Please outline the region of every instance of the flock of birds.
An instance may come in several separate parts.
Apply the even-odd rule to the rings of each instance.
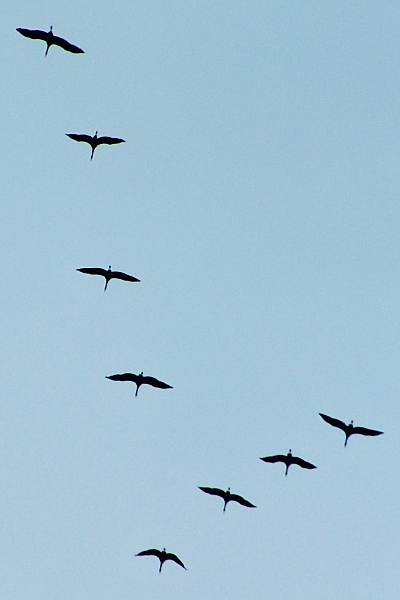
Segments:
[[[69,52],[76,54],[85,53],[82,49],[72,44],[63,38],[54,35],[51,26],[49,31],[33,30],[22,28],[15,29],[22,35],[31,39],[44,41],[47,45],[45,54],[46,56],[51,45],[56,45]],[[350,436],[356,434],[367,436],[378,436],[384,432],[354,425],[352,420],[349,425],[340,420],[319,412],[322,419],[330,425],[343,431],[345,435],[345,447]],[[173,389],[170,385],[151,376],[144,376],[142,372],[138,375],[131,373],[114,374],[105,377],[113,381],[127,381],[135,383],[136,387],[135,397],[137,396],[140,386],[148,384],[153,387],[163,389]],[[290,465],[297,465],[304,469],[312,470],[318,467],[299,457],[293,455],[291,449],[286,455],[280,454],[260,458],[263,462],[270,463],[282,462],[286,467],[285,476],[287,476]],[[235,502],[247,508],[256,508],[256,506],[241,496],[230,492],[230,488],[225,491],[219,488],[203,487],[199,486],[200,490],[207,494],[220,497],[224,501],[223,512],[225,512],[228,502]],[[82,268],[76,269],[85,274],[101,276],[105,278],[105,284],[104,291],[106,291],[109,282],[112,278],[130,282],[139,282],[140,280],[123,272],[111,270],[111,265],[107,270],[100,268]],[[113,145],[121,143],[126,140],[105,136],[97,137],[97,130],[94,136],[83,134],[65,134],[70,138],[78,142],[85,142],[89,144],[92,150],[90,160],[92,160],[96,147],[101,144]],[[160,574],[165,561],[171,560],[186,570],[185,565],[176,554],[166,552],[165,547],[162,551],[153,548],[139,552],[136,556],[155,556],[160,561],[159,570]]]

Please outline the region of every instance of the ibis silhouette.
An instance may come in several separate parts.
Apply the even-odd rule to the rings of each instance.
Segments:
[[[109,281],[113,278],[131,282],[140,282],[140,280],[132,276],[122,272],[116,271],[112,271],[110,266],[107,270],[100,268],[80,268],[76,270],[85,274],[95,275],[99,275],[105,277],[105,286],[104,291],[106,291]]]
[[[123,139],[106,136],[97,137],[98,131],[96,131],[94,137],[86,134],[65,134],[70,138],[78,142],[86,142],[91,146],[92,150],[91,156],[90,160],[92,160],[94,153],[95,149],[101,144],[113,145],[125,142]]]
[[[161,573],[162,567],[164,563],[168,560],[172,560],[186,570],[187,570],[182,561],[175,554],[171,553],[167,553],[165,547],[162,551],[155,549],[150,549],[142,551],[134,556],[156,556],[160,561],[159,573]]]
[[[251,508],[255,508],[256,506],[252,504],[239,495],[230,493],[230,487],[226,492],[218,488],[202,487],[198,486],[200,490],[208,494],[218,496],[222,498],[224,502],[223,512],[225,512],[226,508],[228,502],[233,501],[237,502],[243,506]]]
[[[285,477],[288,473],[289,465],[295,464],[303,468],[308,469],[314,469],[318,467],[298,457],[292,455],[291,449],[287,455],[277,455],[269,456],[261,458],[262,461],[269,463],[283,462],[286,466]]]
[[[345,447],[350,436],[354,434],[358,434],[366,436],[377,436],[383,434],[383,432],[358,426],[354,428],[353,421],[352,421],[347,425],[343,422],[337,419],[331,417],[320,412],[319,414],[323,420],[332,426],[341,429],[345,434],[345,441],[344,445]]]
[[[142,385],[147,384],[157,388],[166,389],[171,389],[173,387],[153,377],[149,376],[143,376],[143,371],[138,375],[131,373],[117,374],[105,377],[114,381],[128,381],[132,382],[136,384],[136,389],[135,398],[138,394],[139,388]]]
[[[60,47],[69,52],[77,54],[85,52],[82,49],[72,44],[63,38],[54,35],[51,26],[50,31],[46,32],[41,30],[33,30],[22,28],[15,29],[22,35],[28,38],[33,39],[37,39],[45,41],[47,45],[45,56],[46,56],[51,45],[56,45]]]

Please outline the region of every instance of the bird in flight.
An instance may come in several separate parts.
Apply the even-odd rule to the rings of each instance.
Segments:
[[[80,268],[76,270],[85,274],[95,275],[99,275],[105,277],[105,286],[104,291],[106,291],[109,281],[113,278],[131,282],[140,282],[140,280],[134,277],[122,272],[116,271],[112,271],[110,266],[107,270],[100,268]]]
[[[52,27],[51,25],[49,33],[41,30],[33,30],[22,28],[15,29],[22,35],[31,39],[37,39],[45,41],[47,45],[45,56],[46,56],[51,45],[55,45],[59,46],[65,50],[69,52],[77,54],[80,53],[85,53],[82,49],[70,43],[66,40],[60,37],[53,35]]]
[[[345,434],[345,441],[344,446],[346,446],[349,437],[354,434],[360,434],[366,436],[377,436],[383,434],[383,432],[362,427],[354,427],[352,420],[347,426],[344,422],[337,419],[331,417],[325,414],[319,413],[322,419],[329,424],[342,430]]]
[[[86,142],[91,146],[92,150],[91,156],[90,160],[92,160],[94,152],[97,146],[101,144],[113,145],[125,142],[125,140],[118,138],[109,137],[107,136],[97,137],[98,131],[96,131],[94,137],[86,134],[65,134],[70,138],[78,142]]]
[[[143,376],[143,371],[138,375],[131,373],[117,374],[105,377],[114,381],[130,381],[136,383],[136,390],[135,397],[138,395],[139,387],[144,384],[147,384],[157,388],[166,389],[172,389],[172,386],[169,385],[150,376]]]
[[[221,497],[224,501],[223,513],[225,512],[227,503],[231,501],[235,501],[243,506],[251,508],[255,508],[256,506],[252,504],[239,495],[233,494],[230,491],[230,487],[226,492],[218,488],[202,487],[199,486],[199,489],[206,493],[211,495],[215,495]]]
[[[142,551],[134,556],[156,556],[160,561],[159,573],[161,573],[162,567],[165,561],[169,560],[173,561],[182,567],[187,570],[183,563],[175,554],[171,553],[167,553],[165,547],[162,551],[155,549],[150,549]]]
[[[269,456],[261,458],[264,462],[270,463],[283,462],[286,466],[285,477],[288,473],[289,465],[296,464],[302,468],[309,469],[314,469],[318,467],[298,457],[292,455],[291,451],[290,449],[287,455],[279,455]]]

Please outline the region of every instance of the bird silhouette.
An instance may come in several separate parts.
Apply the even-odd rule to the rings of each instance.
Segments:
[[[354,427],[352,420],[347,426],[344,422],[337,419],[331,417],[320,412],[319,414],[323,420],[332,426],[341,429],[345,434],[345,441],[344,446],[346,446],[349,437],[354,434],[360,434],[366,436],[377,436],[383,434],[383,432],[362,427]]]
[[[199,485],[199,489],[204,492],[211,495],[215,495],[221,497],[224,501],[223,513],[226,509],[226,507],[228,502],[233,501],[237,502],[243,506],[251,508],[255,508],[256,506],[252,504],[239,495],[232,494],[229,487],[226,492],[218,488],[200,487]]]
[[[107,270],[100,268],[80,268],[76,270],[85,274],[95,275],[99,275],[105,277],[106,283],[105,281],[105,286],[104,291],[106,291],[109,281],[113,278],[131,282],[140,282],[140,280],[134,277],[122,272],[116,271],[112,271],[110,266]]]
[[[41,30],[33,30],[22,28],[15,29],[22,35],[28,38],[33,39],[37,39],[45,41],[47,45],[45,56],[46,56],[51,45],[56,45],[60,47],[69,52],[77,54],[80,53],[85,53],[82,49],[70,43],[66,40],[60,37],[54,35],[51,26],[50,31],[46,32]]]
[[[285,477],[288,473],[289,465],[296,464],[302,468],[309,469],[314,469],[318,467],[298,457],[292,455],[291,449],[287,455],[279,455],[269,456],[261,458],[264,462],[270,463],[283,462],[286,466]]]
[[[172,386],[169,385],[150,376],[143,376],[143,371],[138,375],[131,373],[117,374],[105,377],[114,381],[130,381],[136,383],[136,390],[135,397],[138,395],[139,387],[144,384],[147,384],[157,388],[166,389],[172,389]]]
[[[182,567],[187,570],[183,563],[175,554],[171,553],[167,553],[165,547],[162,551],[155,549],[150,549],[142,551],[134,556],[156,556],[160,561],[159,573],[161,573],[162,567],[164,563],[168,560],[172,560],[173,561]]]
[[[125,140],[118,138],[109,137],[107,136],[97,137],[98,131],[96,131],[94,137],[86,134],[65,134],[70,138],[78,142],[86,142],[91,146],[92,150],[91,156],[90,160],[92,160],[96,147],[101,144],[113,145],[125,142]]]

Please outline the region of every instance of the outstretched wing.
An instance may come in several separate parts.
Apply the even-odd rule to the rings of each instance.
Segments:
[[[137,383],[138,376],[132,373],[126,373],[122,374],[117,374],[105,377],[107,378],[114,381],[130,381],[136,383]]]
[[[33,30],[22,28],[16,28],[17,31],[22,35],[28,38],[33,39],[39,39],[45,41],[47,41],[47,32],[40,30]]]
[[[122,272],[117,271],[113,271],[112,273],[112,277],[126,281],[133,282],[140,282],[140,280],[134,277]]]
[[[269,456],[261,458],[260,459],[268,463],[285,462],[286,456],[284,455],[272,455],[274,456]]]
[[[251,508],[255,508],[256,506],[252,504],[239,495],[235,494],[230,494],[229,500],[231,501],[235,501],[243,506]]]
[[[115,138],[106,136],[102,136],[102,137],[97,138],[97,144],[106,144],[111,145],[118,144],[126,141],[124,140],[119,138]]]
[[[337,419],[331,417],[322,413],[319,413],[319,414],[323,420],[332,426],[336,427],[340,429],[346,433],[346,431],[347,427],[345,423]]]
[[[172,388],[173,387],[169,385],[161,381],[160,381],[153,377],[147,376],[146,376],[142,378],[142,383],[145,384],[151,385],[151,386],[159,388],[166,389]]]
[[[383,434],[384,432],[379,431],[366,428],[362,427],[354,427],[352,431],[352,434],[360,434],[366,436],[377,436]]]
[[[90,136],[86,134],[65,134],[65,135],[74,140],[78,142],[85,142],[91,145],[93,138]]]
[[[149,549],[140,552],[134,556],[142,556],[153,555],[160,559],[161,555],[161,551],[157,549]]]
[[[186,570],[186,568],[183,563],[175,554],[171,553],[166,553],[165,556],[165,560],[171,560],[175,562]]]
[[[80,48],[70,43],[66,40],[58,36],[53,35],[52,38],[52,44],[58,45],[59,46],[65,50],[70,52],[73,53],[84,53],[84,51]]]
[[[218,488],[200,487],[199,485],[199,489],[204,492],[208,494],[218,496],[224,499],[225,499],[225,492],[222,490]]]
[[[303,468],[308,469],[313,469],[317,468],[316,466],[298,457],[292,456],[291,461],[292,464],[296,464]]]
[[[107,271],[105,269],[99,268],[79,268],[76,270],[86,274],[97,275],[106,276]]]

